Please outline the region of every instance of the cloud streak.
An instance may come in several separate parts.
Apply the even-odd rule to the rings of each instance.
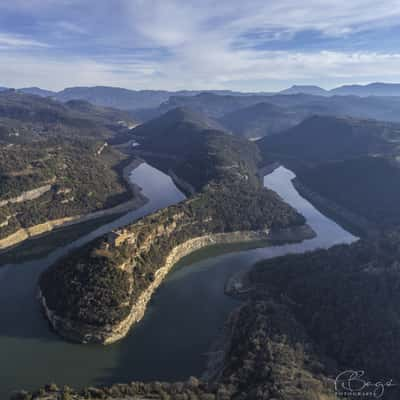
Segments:
[[[368,35],[383,43],[388,29],[398,29],[400,13],[400,2],[392,0],[378,3],[370,0],[336,1],[298,0],[282,0],[278,2],[267,0],[254,0],[247,2],[236,0],[204,1],[186,0],[116,0],[111,3],[104,0],[82,2],[75,0],[35,0],[29,1],[17,0],[11,4],[0,4],[0,12],[10,21],[10,15],[24,16],[27,21],[24,25],[12,24],[13,31],[0,33],[0,73],[6,85],[36,84],[56,89],[66,86],[103,84],[139,88],[190,89],[231,88],[237,90],[276,90],[293,83],[313,83],[329,86],[355,81],[361,83],[377,80],[400,80],[400,52],[395,48],[373,49],[367,45],[362,48],[358,45],[359,39]],[[346,52],[340,45],[346,41]],[[12,54],[7,54],[6,49],[13,49]]]
[[[20,35],[15,35],[4,33],[0,33],[0,46],[4,48],[10,49],[15,48],[37,48],[35,47],[44,48],[49,47],[49,45],[45,43],[32,39],[24,37]]]

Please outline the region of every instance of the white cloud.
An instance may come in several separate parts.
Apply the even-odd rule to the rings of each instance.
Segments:
[[[278,89],[290,83],[301,82],[335,84],[349,81],[366,82],[374,80],[400,80],[400,52],[346,51],[328,51],[321,49],[310,52],[302,51],[263,51],[263,42],[274,41],[279,42],[293,39],[296,33],[306,30],[317,31],[326,36],[349,38],[352,33],[392,26],[399,24],[400,4],[399,0],[387,0],[380,2],[369,0],[303,0],[282,0],[278,1],[266,0],[158,0],[114,0],[111,14],[109,3],[99,0],[97,4],[75,0],[14,0],[13,5],[8,2],[0,4],[0,8],[18,9],[47,16],[41,26],[49,24],[74,36],[85,34],[85,41],[68,41],[69,35],[64,36],[67,49],[63,55],[63,40],[56,41],[55,33],[49,40],[52,46],[46,49],[46,44],[24,36],[0,34],[0,83],[12,86],[39,85],[57,89],[65,86],[98,84],[124,86],[132,88],[194,88],[198,89],[225,88],[260,90]],[[93,46],[92,56],[81,54],[81,45]],[[146,55],[128,48],[147,48]],[[15,49],[7,54],[1,49]],[[28,47],[31,51],[29,55],[25,51]],[[85,23],[78,18],[83,15]]]
[[[242,1],[236,0],[203,1],[157,0],[125,0],[125,6],[131,21],[132,37],[141,37],[146,44],[167,49],[171,56],[155,68],[160,72],[159,81],[153,79],[150,84],[158,83],[163,86],[217,88],[238,84],[244,89],[246,81],[265,81],[265,86],[259,90],[267,90],[274,80],[278,82],[293,80],[317,82],[352,78],[358,80],[400,78],[400,74],[395,70],[400,66],[397,54],[328,52],[322,49],[314,52],[264,51],[262,44],[267,41],[291,40],[297,32],[308,30],[318,31],[325,36],[345,37],[354,32],[398,24],[400,13],[400,1],[390,0],[378,3],[370,0],[325,0],[307,0],[300,3],[296,0],[283,0],[276,2],[261,0]]]
[[[179,87],[206,88],[234,88],[238,90],[256,90],[263,91],[283,88],[290,82],[305,82],[319,84],[330,83],[335,84],[352,81],[363,83],[379,80],[394,81],[400,81],[400,54],[385,54],[366,52],[351,53],[322,51],[311,53],[275,51],[260,52],[248,51],[220,54],[218,59],[214,52],[210,51],[208,60],[202,56],[201,64],[196,53],[192,58],[187,52],[179,64],[174,63],[164,66],[168,80],[177,83]]]
[[[278,2],[262,1],[250,1],[250,6],[246,11],[246,5],[243,1],[240,16],[236,19],[235,24],[239,29],[250,29],[254,27],[274,28],[292,31],[311,30],[319,31],[328,35],[344,35],[352,31],[368,29],[381,24],[398,24],[396,17],[400,17],[400,3],[395,0],[388,0],[380,2],[373,0],[339,0],[335,1],[329,0],[306,0],[301,2],[294,0],[282,0]]]
[[[0,33],[0,46],[3,48],[26,48],[39,47],[43,48],[45,47],[49,47],[48,44],[28,38],[24,36],[20,35],[13,35],[4,33]]]
[[[303,0],[282,0],[278,1],[264,0],[221,0],[217,1],[205,0],[200,1],[194,0],[124,0],[125,7],[131,18],[132,27],[160,45],[178,45],[188,41],[200,33],[209,33],[213,31],[220,35],[231,38],[250,31],[256,30],[268,32],[295,32],[303,30],[316,30],[328,35],[345,35],[353,31],[368,29],[378,26],[399,24],[400,10],[400,2],[396,0],[387,0],[379,2],[375,0]]]
[[[19,54],[1,54],[0,59],[0,75],[2,78],[1,84],[10,87],[40,86],[48,89],[59,90],[71,86],[92,86],[99,85],[122,86],[135,88],[140,86],[143,81],[148,82],[147,77],[154,73],[153,66],[141,63],[119,64],[116,65],[98,62],[85,58],[72,57],[67,59],[59,59],[47,56],[37,57],[31,55]]]
[[[125,87],[135,89],[226,89],[263,91],[280,89],[286,86],[288,81],[320,84],[326,82],[347,82],[364,83],[377,80],[383,76],[389,81],[400,81],[400,54],[356,53],[352,54],[322,51],[315,53],[268,52],[256,53],[249,51],[221,54],[223,62],[218,63],[214,53],[210,51],[209,60],[201,65],[197,64],[196,53],[191,59],[187,54],[179,61],[167,61],[161,64],[156,62],[120,62],[116,64],[95,61],[88,59],[74,58],[66,60],[56,60],[52,58],[38,58],[27,55],[2,55],[0,59],[0,75],[5,80],[0,83],[13,87],[37,85],[56,90],[69,86],[104,85]]]

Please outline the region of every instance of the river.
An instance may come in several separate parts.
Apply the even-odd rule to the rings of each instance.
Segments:
[[[36,299],[37,281],[40,273],[58,258],[67,252],[114,228],[124,225],[158,209],[183,200],[184,196],[175,186],[170,177],[146,164],[142,164],[132,172],[131,179],[143,189],[143,194],[150,200],[145,206],[122,217],[61,248],[56,249],[43,258],[0,268],[0,352],[2,359],[0,370],[0,398],[7,398],[11,390],[22,389],[32,390],[50,382],[78,387],[136,380],[173,380],[184,379],[192,375],[200,376],[205,367],[207,351],[222,329],[229,312],[238,305],[237,301],[224,295],[224,284],[232,274],[248,269],[255,261],[293,252],[302,252],[339,243],[349,243],[357,239],[319,212],[296,192],[291,182],[294,174],[281,166],[264,178],[264,184],[275,191],[286,201],[301,212],[317,234],[316,238],[296,244],[269,246],[264,248],[246,249],[227,247],[204,249],[186,258],[179,263],[156,292],[142,321],[134,327],[125,339],[110,346],[70,344],[62,340],[50,330]]]

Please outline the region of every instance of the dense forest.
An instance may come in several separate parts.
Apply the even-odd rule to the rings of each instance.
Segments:
[[[11,90],[0,92],[0,238],[4,238],[22,228],[26,228],[51,220],[86,214],[90,212],[114,206],[132,196],[122,176],[122,170],[127,161],[127,156],[107,145],[106,140],[127,130],[126,125],[134,122],[128,115],[121,111],[97,107],[83,101],[73,101],[63,104],[50,99],[22,93]]]
[[[385,377],[396,382],[400,380],[399,370],[396,366],[400,357],[400,348],[398,344],[400,329],[399,289],[400,285],[399,263],[400,253],[400,233],[395,231],[373,240],[363,240],[350,245],[339,245],[327,250],[321,250],[300,255],[290,255],[261,262],[255,265],[250,274],[250,280],[254,288],[252,301],[266,301],[287,309],[296,323],[303,327],[317,351],[323,368],[334,367],[333,372],[349,369],[365,370],[369,379],[379,380]],[[392,388],[385,398],[398,398],[398,388]],[[292,335],[296,332],[288,325],[288,335]]]
[[[87,137],[99,140],[113,136],[120,127],[120,121],[125,121],[130,124],[136,123],[128,113],[114,109],[96,106],[81,100],[72,100],[66,103],[62,103],[51,99],[23,93],[12,90],[0,91],[0,142],[9,143],[24,143],[53,136],[74,137]]]
[[[277,160],[295,166],[299,164],[308,165],[323,162],[340,160],[367,155],[380,155],[393,156],[397,154],[400,137],[400,125],[370,120],[363,120],[325,116],[312,116],[283,134],[266,137],[257,142],[263,155],[267,157],[273,157]]]
[[[400,215],[398,211],[398,205],[400,201],[400,169],[397,162],[383,157],[362,157],[337,162],[323,163],[311,168],[298,169],[297,176],[301,183],[320,195],[333,201],[346,209],[367,219],[380,228],[400,226]]]
[[[0,147],[0,202],[4,202],[0,208],[0,238],[12,233],[21,228],[26,228],[50,220],[79,215],[114,206],[130,198],[131,194],[127,185],[122,178],[122,168],[126,162],[126,157],[109,147],[105,148],[101,155],[97,154],[97,150],[100,144],[92,141],[74,140],[67,140],[55,138],[45,142],[35,143],[28,145],[15,145],[11,147]],[[28,191],[48,186],[47,190],[37,198],[19,202],[12,202],[19,196]]]

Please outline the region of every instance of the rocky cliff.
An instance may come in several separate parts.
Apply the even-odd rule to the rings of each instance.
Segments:
[[[92,343],[111,344],[123,338],[128,332],[133,325],[142,319],[145,313],[147,305],[151,298],[154,292],[162,282],[166,276],[180,259],[191,253],[204,247],[217,244],[259,241],[268,239],[269,235],[268,230],[264,231],[223,233],[206,235],[188,240],[172,249],[170,253],[166,256],[164,265],[154,273],[154,279],[144,291],[140,295],[132,305],[130,312],[126,318],[115,324],[109,324],[100,328],[87,324],[77,324],[72,320],[60,317],[48,307],[46,299],[39,289],[39,298],[43,306],[46,315],[54,329],[65,338],[83,343]],[[128,267],[123,264],[118,267],[122,269]]]
[[[5,200],[0,201],[0,207],[7,206],[5,205],[19,203],[36,199],[43,195],[45,193],[51,190],[52,186],[51,184],[46,184],[31,190],[23,192],[23,193],[18,196]]]
[[[132,194],[132,199],[110,208],[80,215],[74,215],[56,219],[49,220],[32,226],[19,229],[7,236],[0,239],[0,250],[4,250],[16,245],[28,239],[46,234],[56,229],[115,214],[127,212],[143,206],[148,200],[142,195],[141,190],[138,186],[130,182],[129,175],[131,171],[141,164],[141,160],[134,160],[123,169],[122,175],[129,186]],[[21,203],[27,201],[38,199],[42,195],[51,190],[52,185],[48,184],[40,187],[36,189],[25,192],[19,196],[8,200],[0,201],[0,207],[12,203]],[[0,227],[8,225],[8,221],[13,217],[9,215],[0,225]]]

